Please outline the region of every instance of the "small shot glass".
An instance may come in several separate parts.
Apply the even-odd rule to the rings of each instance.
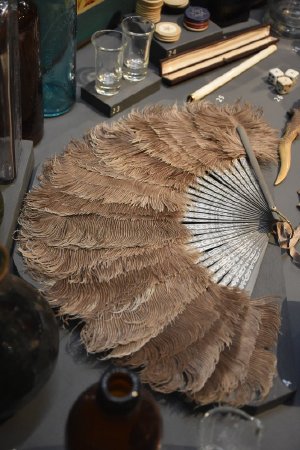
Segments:
[[[146,77],[149,63],[150,47],[155,26],[153,22],[140,16],[130,16],[123,19],[121,26],[126,40],[126,45],[124,50],[124,54],[123,77],[130,81],[141,81]]]
[[[124,36],[122,32],[114,30],[101,30],[96,32],[90,37],[95,50],[95,71],[96,75],[95,82],[95,89],[98,94],[109,96],[115,95],[119,92],[121,83],[124,52]]]

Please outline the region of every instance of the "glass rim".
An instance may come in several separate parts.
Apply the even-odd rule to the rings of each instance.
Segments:
[[[98,49],[108,51],[119,51],[123,49],[124,45],[124,33],[121,31],[109,29],[104,29],[102,30],[98,30],[93,33],[91,37],[91,42],[95,48],[96,49]],[[97,42],[96,42],[98,38],[105,35],[106,34],[110,34],[115,36],[119,36],[121,40],[120,42],[120,46],[112,48],[97,44]]]
[[[132,16],[128,16],[122,20],[121,25],[123,30],[123,24],[130,20],[131,19],[140,19],[141,21],[141,23],[147,23],[151,24],[151,30],[149,31],[138,33],[140,32],[135,32],[127,30],[124,31],[124,33],[134,36],[142,36],[149,35],[154,32],[155,26],[155,25],[152,21],[141,16],[135,15],[130,15]]]
[[[217,413],[231,413],[241,417],[255,424],[259,430],[263,430],[263,425],[260,419],[256,419],[258,418],[252,416],[246,412],[238,408],[233,407],[229,406],[217,406],[204,413],[202,420],[208,419],[212,417]]]

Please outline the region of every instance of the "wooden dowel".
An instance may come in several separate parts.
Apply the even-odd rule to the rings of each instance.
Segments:
[[[190,102],[202,99],[209,94],[219,88],[259,62],[269,56],[277,50],[277,46],[273,44],[266,48],[262,50],[253,56],[244,61],[230,70],[214,80],[191,94],[187,97],[187,101]]]

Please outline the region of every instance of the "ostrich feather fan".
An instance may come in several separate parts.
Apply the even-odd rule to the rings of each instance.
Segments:
[[[19,247],[29,272],[42,283],[43,290],[51,305],[57,307],[60,315],[83,319],[81,338],[89,352],[104,352],[121,363],[138,368],[142,379],[158,391],[166,393],[179,391],[200,404],[223,401],[236,405],[249,403],[259,395],[264,398],[271,387],[276,365],[273,349],[279,328],[279,311],[270,298],[252,300],[230,276],[227,284],[213,274],[204,260],[213,256],[206,252],[206,240],[213,235],[215,255],[218,253],[218,237],[227,242],[228,232],[233,240],[242,233],[242,241],[234,241],[236,250],[248,236],[257,233],[257,224],[249,230],[249,223],[262,221],[260,213],[254,220],[258,207],[245,207],[231,194],[218,201],[218,195],[231,188],[214,185],[240,166],[242,172],[248,172],[244,159],[244,148],[236,132],[237,123],[244,127],[260,163],[275,162],[278,144],[275,132],[264,122],[260,111],[244,104],[237,104],[220,107],[206,101],[178,106],[155,105],[140,111],[133,111],[129,116],[111,124],[103,122],[91,129],[83,139],[70,142],[63,154],[45,163],[38,185],[28,193],[20,219]],[[198,246],[200,216],[207,206],[200,202],[199,185],[213,184],[207,214],[234,216],[233,210],[243,210],[242,219],[234,218],[231,225],[226,218],[204,233]],[[241,186],[253,183],[240,181]],[[236,259],[226,262],[232,266]]]

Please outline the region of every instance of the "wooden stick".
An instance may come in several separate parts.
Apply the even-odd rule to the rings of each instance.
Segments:
[[[202,99],[209,94],[233,79],[259,62],[267,57],[273,53],[277,50],[277,46],[273,44],[249,58],[214,80],[188,96],[186,101],[190,102]]]

